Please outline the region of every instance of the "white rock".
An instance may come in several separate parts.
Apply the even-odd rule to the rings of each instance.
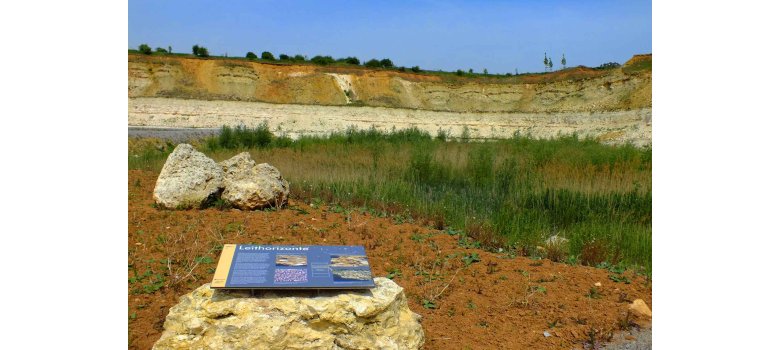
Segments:
[[[222,186],[223,176],[222,169],[211,159],[188,144],[179,144],[168,157],[157,180],[153,194],[153,198],[158,205],[168,209],[197,207],[205,203],[210,197],[218,195],[219,190]]]
[[[289,183],[283,179],[278,169],[266,163],[255,165],[248,152],[244,152],[220,163],[225,174],[222,198],[238,208],[244,210],[258,209],[268,207],[278,207],[286,203],[289,192]]]
[[[207,284],[180,298],[180,303],[171,308],[164,325],[164,332],[153,349],[371,349],[420,349],[424,342],[424,334],[420,322],[420,316],[410,311],[402,288],[387,278],[374,278],[376,287],[366,291],[332,291],[322,292],[308,291],[292,292],[276,291],[256,292],[255,297],[246,291],[234,291],[214,290]]]

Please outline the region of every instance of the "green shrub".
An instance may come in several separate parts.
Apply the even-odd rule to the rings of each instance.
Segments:
[[[347,64],[358,65],[360,65],[360,60],[356,57],[348,57],[338,60]]]
[[[597,69],[602,70],[619,68],[621,66],[619,63],[615,62],[608,62],[594,68]]]
[[[280,54],[279,56],[279,60],[291,60],[291,57],[285,54]]]
[[[266,60],[271,60],[271,61],[275,60],[275,59],[274,55],[271,52],[265,51],[261,53],[261,59]]]
[[[253,52],[247,52],[246,54],[246,58],[249,59],[256,59],[259,57]]]
[[[420,72],[420,70],[419,66],[413,66],[411,69],[411,71],[416,73],[419,72]]]
[[[382,63],[378,60],[376,59],[372,59],[364,63],[364,66],[372,68],[378,68],[382,67]]]
[[[209,57],[209,53],[207,48],[206,47],[202,47],[198,45],[194,45],[192,48],[192,51],[195,56],[202,57]]]
[[[152,54],[152,50],[151,47],[146,44],[140,44],[138,50],[142,53],[147,55],[151,55]]]
[[[169,52],[165,49],[160,47],[157,47],[155,50],[155,52],[159,53],[163,53],[164,54]]]
[[[313,57],[310,61],[316,64],[321,65],[328,65],[332,64],[336,62],[331,56],[320,56],[318,55]]]

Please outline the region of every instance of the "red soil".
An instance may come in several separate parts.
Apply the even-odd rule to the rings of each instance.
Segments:
[[[401,273],[393,280],[405,289],[411,310],[421,315],[426,338],[425,349],[561,349],[582,348],[592,331],[603,341],[625,320],[628,305],[636,298],[642,298],[652,308],[651,283],[644,277],[625,272],[630,284],[610,280],[608,271],[584,266],[575,266],[460,247],[457,238],[420,223],[395,224],[391,218],[380,218],[355,210],[349,214],[329,212],[326,207],[315,208],[294,199],[286,209],[275,211],[220,211],[215,209],[175,211],[153,209],[152,191],[158,174],[152,171],[129,171],[128,250],[129,278],[152,270],[152,276],[128,284],[128,317],[129,349],[150,349],[160,337],[168,310],[178,302],[178,297],[211,280],[219,255],[218,246],[223,243],[365,245],[374,276],[385,276],[396,269]],[[162,288],[145,293],[142,286],[151,285],[154,273],[165,277]],[[477,253],[482,260],[466,266],[462,254]],[[422,299],[435,299],[436,309],[423,308]],[[197,264],[193,269],[195,257],[209,257],[214,261]],[[551,337],[542,335],[547,330]],[[170,268],[165,259],[171,259]],[[593,287],[599,281],[602,287]]]

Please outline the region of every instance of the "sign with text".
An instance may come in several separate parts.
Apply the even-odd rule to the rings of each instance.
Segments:
[[[212,288],[245,289],[366,289],[375,287],[364,247],[360,246],[293,246],[271,245],[247,245],[225,244],[222,251],[211,285]]]

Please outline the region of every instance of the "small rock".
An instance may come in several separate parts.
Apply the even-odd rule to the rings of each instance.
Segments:
[[[543,334],[545,337],[550,337],[551,335],[548,331],[544,331]]]
[[[603,286],[602,285],[600,282],[596,282],[594,285],[594,286],[599,287]]]
[[[637,299],[633,301],[633,302],[629,307],[630,310],[638,316],[641,316],[652,317],[652,313],[650,309],[645,302],[641,299]]]
[[[629,307],[629,311],[631,315],[635,317],[635,323],[643,328],[650,328],[652,323],[652,313],[650,309],[645,302],[641,299],[636,299]]]

